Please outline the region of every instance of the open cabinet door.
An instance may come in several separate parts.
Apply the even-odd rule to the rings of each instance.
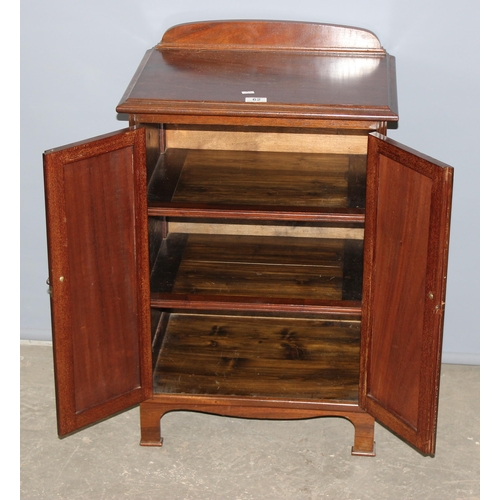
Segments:
[[[48,151],[44,155],[44,166],[49,266],[58,430],[62,436],[136,404],[151,396],[152,388],[149,318],[149,289],[145,146],[145,130],[128,129],[80,143]]]
[[[380,422],[425,454],[434,454],[436,429],[449,237],[453,169],[376,133],[369,135],[367,174],[363,314],[361,359],[360,405]]]

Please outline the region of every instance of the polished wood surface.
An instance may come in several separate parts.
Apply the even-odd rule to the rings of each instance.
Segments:
[[[394,58],[384,52],[375,36],[365,30],[308,23],[226,21],[217,23],[196,23],[175,28],[165,34],[162,43],[147,53],[140,67],[117,108],[119,113],[171,116],[196,116],[199,124],[209,116],[291,120],[280,125],[305,126],[306,120],[360,120],[393,121],[398,120],[395,87]]]
[[[210,396],[171,394],[155,394],[152,398],[142,403],[140,408],[141,418],[141,446],[161,446],[163,442],[161,435],[161,419],[167,412],[179,410],[195,411],[227,416],[250,418],[275,419],[300,419],[320,417],[340,417],[348,419],[354,426],[354,444],[351,451],[351,455],[366,456],[375,456],[374,429],[374,420],[372,416],[362,410],[355,402],[307,401],[278,399],[254,397],[248,398],[229,396]]]
[[[63,435],[143,400],[151,394],[151,356],[147,344],[149,340],[149,322],[147,277],[147,246],[144,161],[145,157],[144,129],[120,132],[79,145],[72,145],[47,152],[44,156],[49,252],[53,333],[59,434]]]
[[[299,128],[313,132],[318,129],[343,129],[347,131],[357,130],[361,132],[376,131],[383,134],[387,133],[387,121],[376,116],[358,117],[349,117],[349,111],[344,109],[344,115],[339,114],[338,118],[313,116],[301,119],[295,115],[285,114],[281,117],[276,115],[264,116],[237,113],[224,115],[224,125],[235,127],[282,128]],[[177,113],[172,110],[165,114],[146,111],[140,112],[140,106],[136,106],[134,111],[129,113],[129,126],[139,126],[143,124],[166,124],[182,127],[188,126],[207,127],[213,126],[218,128],[221,124],[221,120],[217,113],[217,109],[200,114],[185,113],[181,111]]]
[[[243,21],[209,21],[183,24],[172,27],[164,34],[160,43],[157,47],[161,50],[176,48],[188,48],[192,50],[210,49],[227,50],[241,49],[262,51],[269,50],[296,50],[302,52],[312,50],[381,53],[385,53],[377,37],[370,31],[354,27],[326,24],[298,22],[241,20]]]
[[[303,399],[357,400],[359,373],[359,321],[316,320],[262,317],[172,314],[169,320],[163,345],[154,372],[154,393],[172,393],[257,396]]]
[[[424,156],[382,136],[372,135],[369,139],[369,151],[367,181],[367,216],[365,234],[365,277],[363,303],[364,318],[362,340],[362,370],[361,405],[379,420],[427,454],[434,454],[445,293],[446,271],[450,223],[451,193],[453,171],[451,167]]]

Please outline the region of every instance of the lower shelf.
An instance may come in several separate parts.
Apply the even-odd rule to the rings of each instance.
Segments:
[[[310,319],[278,317],[238,316],[217,314],[164,313],[161,330],[158,334],[163,336],[157,356],[154,371],[154,394],[191,394],[225,396],[266,397],[307,400],[329,400],[358,401],[360,320]]]

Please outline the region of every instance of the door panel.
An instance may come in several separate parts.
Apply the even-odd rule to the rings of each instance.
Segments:
[[[434,454],[445,295],[453,169],[375,133],[369,136],[369,146],[367,172],[367,203],[366,210],[364,280],[360,405],[382,423],[426,454]]]
[[[59,435],[63,435],[143,401],[151,395],[152,385],[149,339],[149,298],[145,150],[145,134],[143,129],[128,129],[82,143],[45,152],[44,161],[49,255],[49,273],[52,291],[51,303]]]

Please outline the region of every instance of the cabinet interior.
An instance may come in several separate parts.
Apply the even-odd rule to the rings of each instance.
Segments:
[[[357,401],[359,378],[359,351],[360,319],[310,318],[233,314],[217,312],[161,311],[158,324],[157,352],[155,358],[153,381],[155,393],[162,394],[170,393],[281,398],[294,399],[323,399],[349,401]]]
[[[155,394],[191,394],[357,401],[358,394],[367,136],[368,131],[347,129],[330,131],[293,129],[148,126],[148,195],[154,389]]]

